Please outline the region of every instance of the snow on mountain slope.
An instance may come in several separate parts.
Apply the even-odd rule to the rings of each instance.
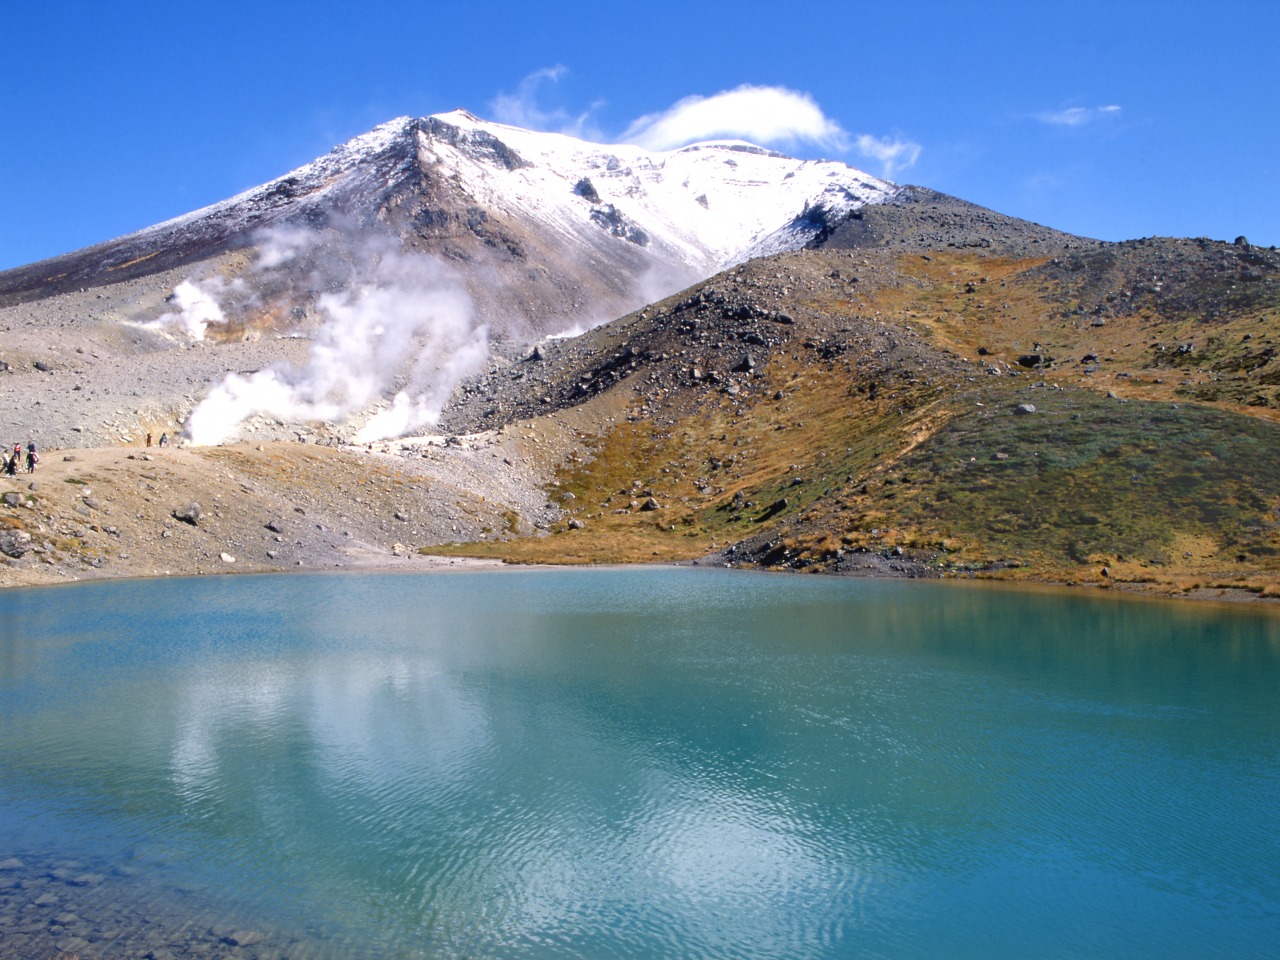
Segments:
[[[606,145],[481,120],[463,110],[421,118],[399,117],[336,147],[332,152],[261,186],[139,232],[136,236],[174,232],[210,219],[239,219],[246,230],[274,218],[264,215],[287,202],[315,205],[330,197],[349,209],[352,190],[371,196],[390,187],[411,161],[456,184],[475,204],[578,243],[597,245],[601,233],[646,249],[656,259],[682,264],[705,276],[739,260],[745,251],[758,247],[767,254],[805,245],[818,229],[796,219],[818,207],[837,217],[861,206],[892,199],[899,187],[838,162],[799,160],[740,141],[703,142],[663,153],[627,144]],[[411,143],[417,157],[406,154]]]
[[[490,345],[585,329],[664,297],[753,255],[800,248],[853,208],[895,199],[900,188],[837,162],[798,160],[742,142],[708,142],[659,153],[631,145],[604,145],[482,121],[464,110],[435,116],[395,119],[266,184],[183,216],[85,250],[0,274],[0,307],[138,282],[135,302],[121,303],[120,316],[149,349],[166,350],[205,340],[228,355],[227,374],[190,413],[186,433],[198,442],[220,442],[237,434],[242,423],[351,423],[361,438],[401,435],[437,420],[457,380],[486,362]],[[308,338],[307,361],[241,364],[229,358],[245,343],[282,335]],[[149,278],[179,275],[186,274],[166,296]]]
[[[798,160],[742,142],[708,142],[662,153],[627,144],[605,145],[488,122],[461,110],[424,118],[401,117],[384,124],[271,181],[220,202],[105,243],[0,274],[0,303],[20,302],[63,290],[112,283],[200,262],[229,250],[256,245],[263,229],[282,224],[364,229],[381,221],[417,249],[434,253],[453,240],[452,260],[492,260],[495,249],[564,274],[565,279],[526,296],[518,312],[528,317],[548,309],[555,298],[599,302],[608,309],[635,306],[749,257],[805,246],[831,219],[858,207],[892,199],[900,188],[838,162]],[[518,292],[507,282],[504,294]]]
[[[704,142],[668,152],[652,152],[636,146],[594,144],[560,134],[538,133],[480,120],[462,110],[433,117],[461,131],[489,135],[510,147],[526,164],[507,170],[482,161],[463,146],[419,140],[440,165],[465,183],[478,201],[591,243],[600,228],[619,238],[650,249],[657,259],[684,264],[704,277],[734,262],[745,251],[786,229],[807,210],[821,205],[835,214],[892,198],[897,186],[836,162],[798,160],[739,141]],[[798,227],[771,252],[803,246],[816,232],[816,226],[808,232]]]

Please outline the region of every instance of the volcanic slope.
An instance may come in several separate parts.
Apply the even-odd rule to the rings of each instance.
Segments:
[[[118,239],[0,274],[0,308],[138,280],[175,270],[198,278],[205,275],[242,276],[249,260],[228,253],[299,248],[304,233],[314,255],[298,259],[293,270],[277,270],[277,284],[258,299],[286,301],[285,291],[306,289],[319,260],[349,259],[370,235],[393,238],[406,251],[435,255],[455,266],[475,303],[477,319],[499,331],[546,333],[603,322],[745,258],[805,246],[834,218],[895,196],[898,186],[836,162],[798,160],[736,140],[702,143],[660,153],[625,144],[605,145],[488,122],[460,110],[427,118],[399,118],[335,148],[330,154],[236,197]],[[134,319],[153,320],[164,309],[140,303]]]
[[[424,549],[539,562],[688,560],[816,571],[995,576],[1125,585],[1200,595],[1221,589],[1278,592],[1280,258],[1274,249],[1201,240],[1086,241],[919,188],[891,186],[839,165],[807,164],[741,144],[706,144],[660,157],[513,130],[457,114],[388,124],[293,174],[220,205],[100,247],[0,275],[0,427],[14,441],[33,435],[47,456],[37,476],[0,479],[0,580],[33,583],[78,576],[282,569],[407,560]],[[317,304],[386,253],[442,257],[476,295],[476,322],[505,322],[482,371],[457,381],[435,437],[350,446],[360,416],[294,422],[265,414],[244,421],[238,446],[141,451],[143,435],[174,434],[215,383],[287,362],[302,368],[325,331]],[[230,295],[202,337],[158,323],[191,278]],[[716,275],[577,337],[546,337],[571,321],[600,319],[688,276]],[[202,502],[201,518],[188,523],[188,500]],[[268,266],[292,250],[287,270]]]
[[[1204,595],[1228,588],[1274,596],[1280,589],[1280,363],[1280,254],[1241,243],[1156,239],[1110,244],[1028,238],[1002,253],[972,242],[929,250],[914,242],[861,249],[804,251],[753,261],[579,338],[543,343],[525,359],[465,383],[448,422],[460,430],[563,408],[597,411],[587,456],[564,462],[551,498],[565,512],[549,536],[452,548],[453,553],[542,562],[685,560],[817,571],[1045,579]]]
[[[799,160],[739,142],[713,142],[657,153],[626,145],[603,145],[486,122],[457,111],[432,117],[394,120],[269,183],[218,204],[109,242],[0,274],[0,434],[34,432],[43,447],[99,446],[187,428],[189,416],[215,384],[286,365],[288,371],[265,385],[288,398],[271,409],[245,402],[241,421],[218,425],[214,442],[236,435],[259,442],[307,436],[350,439],[400,389],[430,410],[453,385],[450,365],[419,362],[439,346],[441,326],[479,355],[487,344],[502,354],[535,337],[602,323],[752,256],[803,247],[851,212],[898,198],[902,188],[839,163]],[[340,351],[347,383],[310,374]],[[374,385],[367,397],[343,388],[360,377]],[[447,316],[436,316],[431,302],[455,302]],[[316,416],[327,405],[341,413]]]

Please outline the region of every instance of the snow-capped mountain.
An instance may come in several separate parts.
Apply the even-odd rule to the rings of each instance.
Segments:
[[[585,247],[607,248],[599,242],[601,234],[650,250],[654,259],[706,274],[723,268],[757,249],[793,249],[811,239],[817,227],[802,215],[819,207],[836,216],[892,196],[896,186],[836,162],[799,160],[740,141],[703,142],[665,153],[628,145],[601,146],[558,134],[536,133],[479,120],[463,110],[430,118],[427,124],[403,119],[391,125],[414,126],[420,152],[443,174],[465,182],[472,197],[486,207],[538,223]],[[491,154],[487,148],[496,140],[514,153]]]
[[[408,250],[433,253],[459,266],[481,317],[503,328],[538,332],[605,320],[753,256],[800,248],[850,211],[895,197],[897,186],[837,162],[798,160],[742,142],[708,142],[660,153],[629,145],[605,145],[488,122],[461,110],[424,118],[396,118],[277,179],[219,203],[96,247],[0,274],[0,300],[13,303],[59,289],[94,286],[211,260],[230,250],[260,245],[266,229],[284,224],[329,232],[339,243],[345,234],[390,230]]]

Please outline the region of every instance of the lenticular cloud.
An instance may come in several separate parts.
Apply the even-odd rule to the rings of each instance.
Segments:
[[[805,142],[840,151],[847,147],[848,135],[836,122],[827,117],[809,95],[784,88],[744,85],[709,97],[693,96],[681,100],[665,111],[644,116],[632,123],[622,140],[653,150],[667,150],[704,140],[728,137],[743,138],[755,143],[784,145]]]
[[[249,374],[229,374],[191,413],[185,429],[191,441],[199,445],[219,444],[235,437],[244,421],[257,415],[294,423],[317,421],[340,423],[390,398],[390,407],[374,415],[355,435],[360,442],[404,435],[436,421],[456,382],[483,363],[488,353],[487,327],[476,324],[471,300],[459,281],[435,258],[403,252],[386,238],[367,238],[342,250],[342,263],[349,272],[348,281],[317,296],[315,304],[321,323],[313,337],[308,360],[302,367],[280,364]],[[271,268],[281,268],[301,256],[315,257],[322,248],[315,237],[293,231],[285,238],[265,238],[261,246]],[[335,269],[331,261],[322,272],[331,279]]]

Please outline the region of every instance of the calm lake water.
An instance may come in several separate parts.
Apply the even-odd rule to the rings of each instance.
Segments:
[[[1280,619],[1274,611],[938,584],[856,581],[681,568],[219,578],[112,583],[0,593],[0,956],[115,956],[605,958],[1272,957],[1280,943]]]

